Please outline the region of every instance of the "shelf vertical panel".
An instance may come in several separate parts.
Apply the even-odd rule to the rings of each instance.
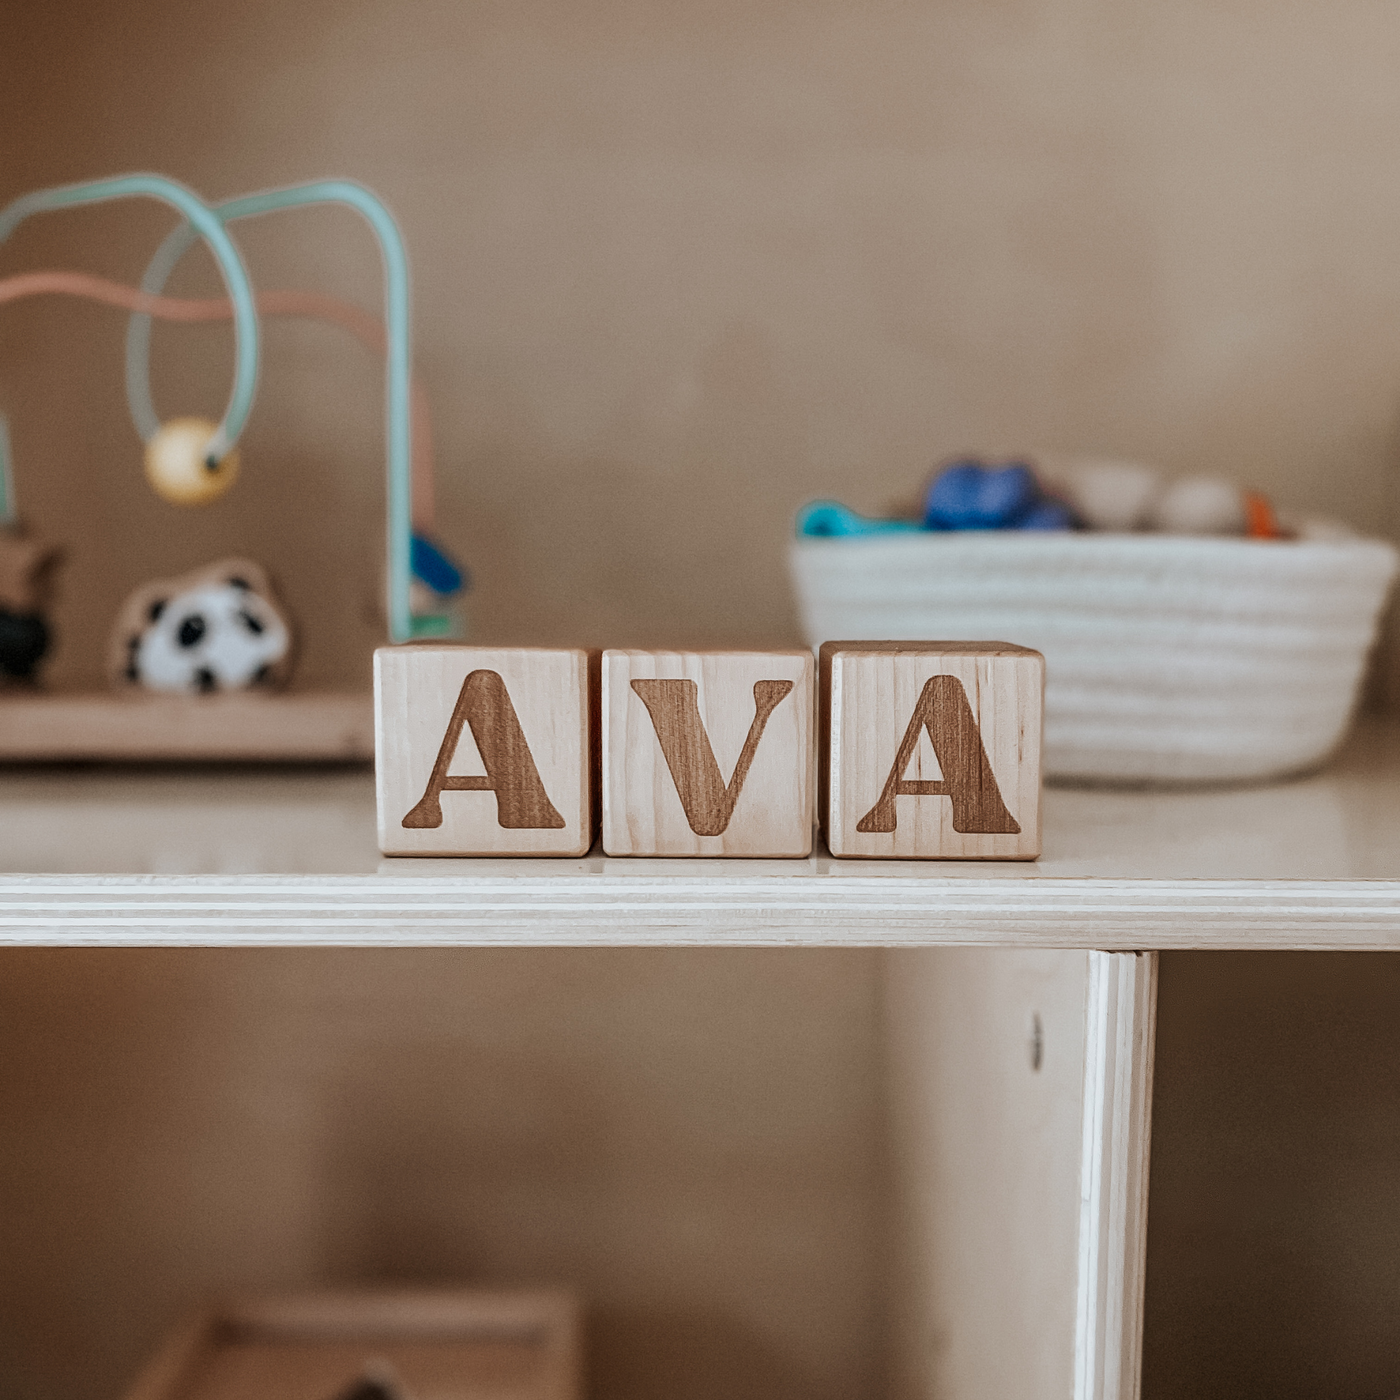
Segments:
[[[894,1400],[1005,1400],[1009,1395],[1067,1399],[1075,1395],[1076,1308],[1083,1157],[1081,1131],[1092,957],[1087,951],[1011,949],[933,948],[886,950],[883,981],[892,1204],[889,1388]]]
[[[1137,1400],[1140,1395],[1146,1252],[1146,1232],[1157,977],[1157,954],[1090,952],[1088,958],[1082,1122],[1079,1243],[1076,1299],[1074,1400]]]

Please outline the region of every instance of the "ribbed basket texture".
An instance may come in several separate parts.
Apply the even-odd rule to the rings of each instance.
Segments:
[[[1307,770],[1323,761],[1344,735],[1398,558],[1390,544],[1333,533],[1326,538],[1279,542],[1141,534],[978,532],[797,540],[790,562],[805,632],[813,647],[827,640],[1002,640],[1036,648],[1046,656],[1045,776],[1105,782],[1203,782],[1257,779]]]

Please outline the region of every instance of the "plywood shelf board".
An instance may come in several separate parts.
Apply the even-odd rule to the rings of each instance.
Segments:
[[[1047,790],[1044,857],[1035,863],[846,861],[820,854],[801,860],[574,859],[384,860],[375,850],[373,777],[365,771],[159,772],[9,770],[0,779],[0,872],[0,941],[42,944],[613,945],[676,944],[987,945],[1135,950],[1179,947],[1400,949],[1400,724],[1369,725],[1332,769],[1303,782],[1193,794]]]
[[[200,697],[151,694],[132,695],[103,692],[12,691],[0,692],[0,761],[184,761],[193,760],[286,761],[369,760],[374,754],[371,696],[366,692],[311,691],[276,694],[245,692]]]
[[[1400,949],[1400,882],[1198,882],[1179,886],[1151,881],[946,879],[923,875],[890,879],[808,871],[782,880],[719,869],[702,877],[613,875],[592,859],[583,872],[415,879],[398,876],[13,876],[0,879],[0,944],[180,946],[786,946],[996,946],[1130,950],[1200,948]]]

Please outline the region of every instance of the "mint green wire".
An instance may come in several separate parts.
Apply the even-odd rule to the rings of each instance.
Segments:
[[[0,525],[10,526],[16,523],[17,514],[13,483],[12,450],[8,422],[4,415],[0,413]]]
[[[258,322],[251,286],[242,259],[218,216],[186,186],[155,174],[136,174],[117,178],[50,188],[20,197],[0,211],[0,245],[23,220],[36,213],[131,197],[153,197],[174,207],[210,246],[234,309],[234,326],[236,350],[234,384],[223,420],[206,450],[209,456],[220,461],[238,439],[251,410],[257,385],[259,350]]]
[[[390,638],[396,642],[408,641],[418,630],[410,606],[411,466],[409,277],[406,252],[398,227],[385,205],[370,190],[353,181],[330,180],[262,192],[230,200],[215,207],[211,215],[220,225],[237,219],[320,203],[343,203],[356,210],[369,222],[379,241],[385,276],[386,374],[387,604]],[[151,317],[135,312],[128,322],[126,378],[129,407],[139,432],[146,438],[160,426],[150,393],[149,364]],[[202,230],[191,221],[174,229],[159,247],[144,275],[141,290],[158,296],[174,268]]]
[[[125,376],[128,407],[138,434],[147,443],[160,429],[161,421],[154,406],[150,384],[150,353],[153,319],[149,314],[136,312],[130,315],[127,327]],[[161,295],[176,264],[199,238],[190,223],[182,222],[176,226],[159,247],[146,270],[141,283],[141,291],[152,296]]]

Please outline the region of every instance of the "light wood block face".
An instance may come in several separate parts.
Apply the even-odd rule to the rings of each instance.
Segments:
[[[407,646],[379,649],[375,655],[376,772],[379,844],[384,854],[435,856],[580,856],[591,848],[595,827],[591,732],[592,695],[589,654],[583,650],[491,649],[457,646]]]
[[[1045,660],[1038,652],[1004,643],[832,643],[821,648],[822,811],[828,847],[838,857],[917,859],[1035,859],[1040,855],[1040,769]]]
[[[801,857],[811,853],[815,810],[814,665],[811,652],[651,652],[612,650],[603,652],[601,689],[603,848],[609,856],[690,856]]]

